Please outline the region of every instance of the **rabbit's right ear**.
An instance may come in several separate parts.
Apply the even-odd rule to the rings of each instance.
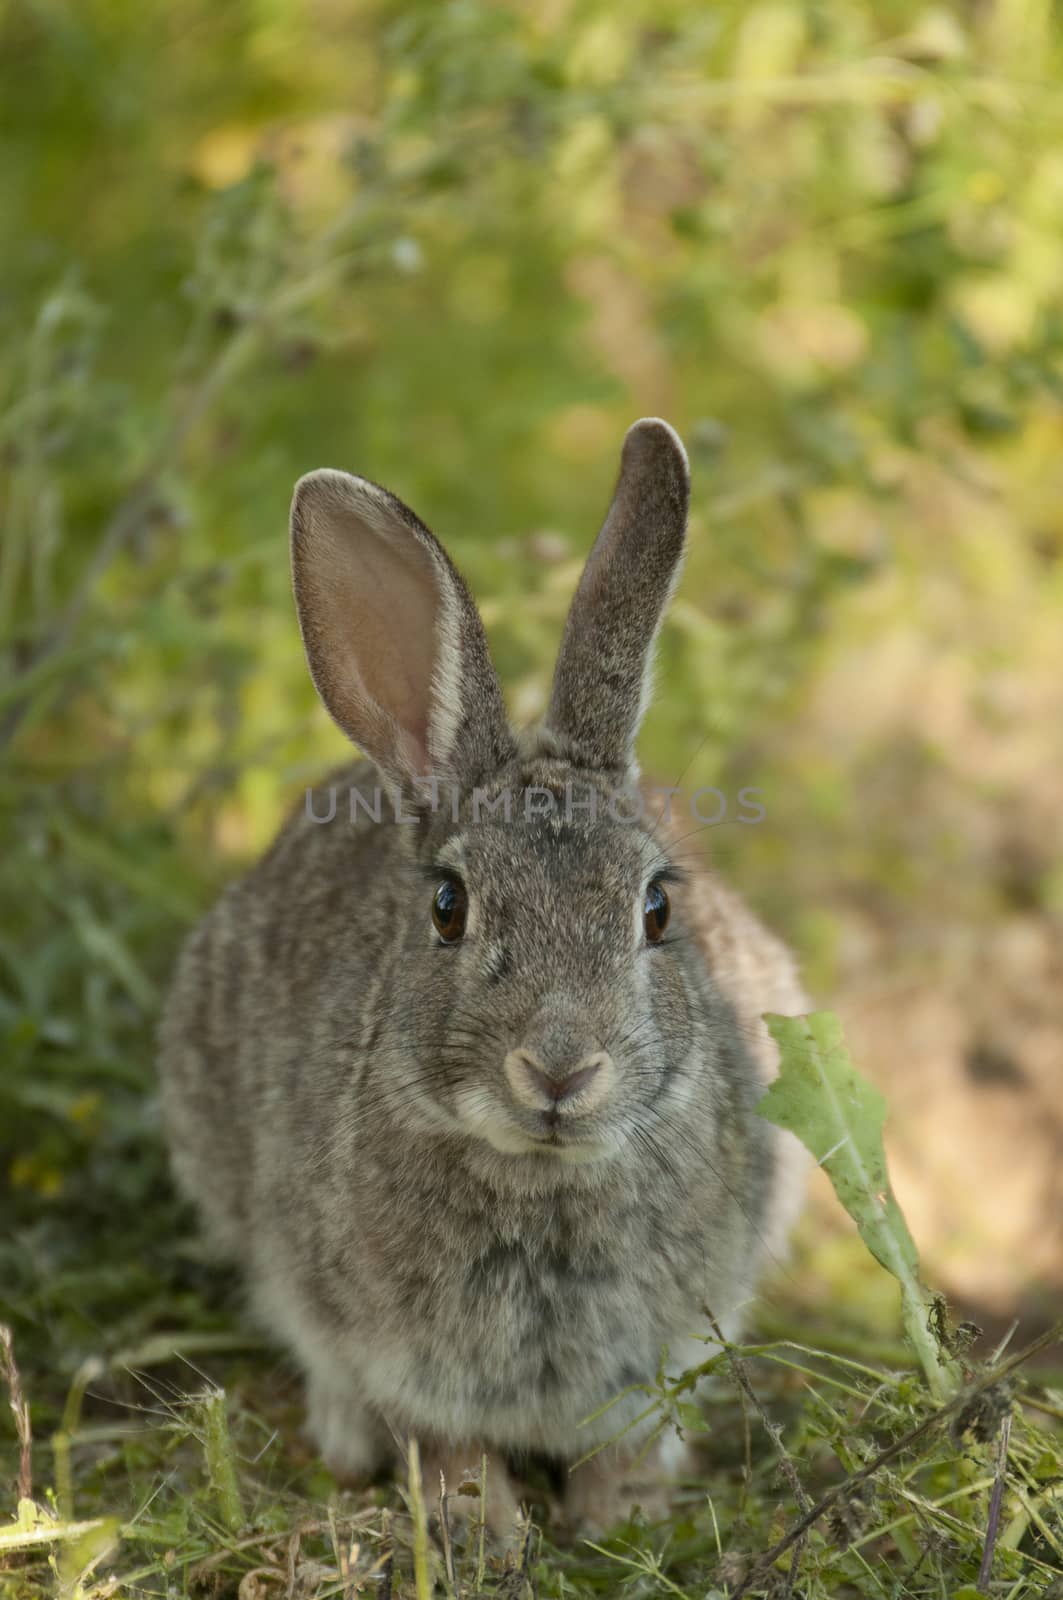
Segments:
[[[369,480],[324,468],[304,476],[296,486],[291,511],[292,570],[297,610],[311,676],[330,715],[388,779],[408,790],[417,788],[418,779],[437,777],[465,787],[507,761],[514,749],[497,674],[490,659],[482,623],[467,587],[434,536],[401,501]]]

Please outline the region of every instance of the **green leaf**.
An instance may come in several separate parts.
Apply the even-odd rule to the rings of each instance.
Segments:
[[[900,1282],[903,1320],[933,1392],[940,1398],[951,1392],[954,1369],[940,1357],[928,1323],[931,1300],[920,1280],[917,1250],[890,1184],[882,1136],[887,1107],[882,1093],[858,1073],[849,1057],[838,1016],[826,1011],[795,1018],[769,1014],[764,1019],[780,1050],[780,1073],[760,1102],[757,1111],[769,1121],[795,1134],[827,1173],[842,1205],[853,1219],[869,1251]]]
[[[0,1555],[27,1551],[35,1547],[65,1540],[79,1540],[87,1534],[103,1529],[108,1531],[108,1543],[117,1526],[115,1519],[97,1518],[79,1522],[59,1520],[29,1500],[23,1499],[19,1501],[15,1522],[0,1528]]]
[[[690,1402],[678,1402],[675,1407],[675,1413],[680,1426],[688,1432],[701,1434],[708,1431],[708,1425],[704,1414],[699,1406]]]

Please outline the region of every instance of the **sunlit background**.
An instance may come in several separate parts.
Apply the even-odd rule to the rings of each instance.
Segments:
[[[766,820],[707,831],[700,842],[799,952],[812,993],[843,1017],[857,1063],[889,1096],[891,1163],[929,1278],[983,1318],[1042,1317],[1063,1297],[1063,113],[1060,31],[1047,0],[964,4],[807,0],[438,0],[399,4],[280,0],[9,0],[0,6],[0,386],[1,858],[0,1295],[31,1370],[68,1372],[88,1351],[201,1315],[194,1259],[167,1185],[152,1094],[152,1030],[179,939],[219,886],[260,849],[307,779],[344,753],[306,678],[289,591],[285,517],[294,479],[319,464],[354,469],[395,489],[439,533],[476,590],[516,720],[542,712],[565,607],[611,491],[623,429],[640,414],[665,415],[687,439],[694,476],[691,557],[661,644],[657,702],[642,739],[643,767],[659,781],[762,789]],[[794,1264],[768,1302],[894,1323],[894,1290],[851,1247],[834,1202],[818,1194]]]

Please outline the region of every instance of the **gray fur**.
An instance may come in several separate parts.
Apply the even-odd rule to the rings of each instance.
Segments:
[[[629,1384],[651,1381],[665,1344],[672,1369],[704,1358],[705,1304],[732,1333],[766,1256],[779,1251],[801,1187],[796,1146],[753,1113],[775,1061],[760,1012],[807,1009],[788,955],[702,866],[669,887],[673,921],[660,947],[642,942],[640,908],[648,880],[680,862],[681,844],[666,829],[609,819],[607,801],[618,769],[629,765],[649,652],[683,547],[686,461],[670,430],[652,421],[629,432],[618,494],[572,609],[548,725],[516,739],[501,720],[501,698],[469,593],[427,530],[389,495],[385,502],[387,538],[417,540],[417,597],[384,596],[393,611],[436,609],[434,672],[415,674],[427,697],[419,715],[407,681],[394,691],[314,578],[314,562],[349,559],[354,592],[365,542],[381,535],[365,521],[361,480],[302,479],[293,510],[296,586],[310,663],[329,709],[420,806],[418,823],[347,821],[347,789],[380,781],[367,762],[332,777],[340,792],[335,821],[319,825],[300,806],[260,865],[227,891],[185,947],[162,1028],[161,1075],[175,1168],[219,1249],[245,1267],[260,1318],[295,1351],[308,1376],[310,1424],[331,1463],[354,1473],[372,1470],[409,1434],[471,1463],[481,1447],[575,1458],[631,1420],[646,1402],[636,1394],[587,1427],[579,1423]],[[517,1049],[552,1074],[590,1060],[610,1063],[593,1097],[576,1094],[560,1111],[560,1145],[548,1145],[535,1096],[513,1094],[503,1063]],[[433,932],[431,867],[459,865],[470,898],[466,939],[445,947]],[[622,1508],[629,1448],[610,1452],[613,1495],[602,1497],[602,1465],[573,1477],[576,1508],[599,1519]],[[564,791],[598,795],[598,819],[525,817],[519,798],[529,788]],[[464,789],[458,818],[425,806],[416,742]],[[513,794],[512,821],[473,810],[477,782],[488,798]],[[442,605],[461,618],[458,638],[438,613]]]

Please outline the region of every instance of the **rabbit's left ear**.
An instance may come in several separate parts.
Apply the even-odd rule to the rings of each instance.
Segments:
[[[619,477],[610,508],[587,562],[568,615],[544,726],[562,738],[573,758],[596,769],[631,773],[634,769],[634,742],[649,699],[653,652],[662,617],[679,574],[684,551],[690,488],[686,451],[673,429],[660,419],[648,418],[635,423],[625,436]]]

